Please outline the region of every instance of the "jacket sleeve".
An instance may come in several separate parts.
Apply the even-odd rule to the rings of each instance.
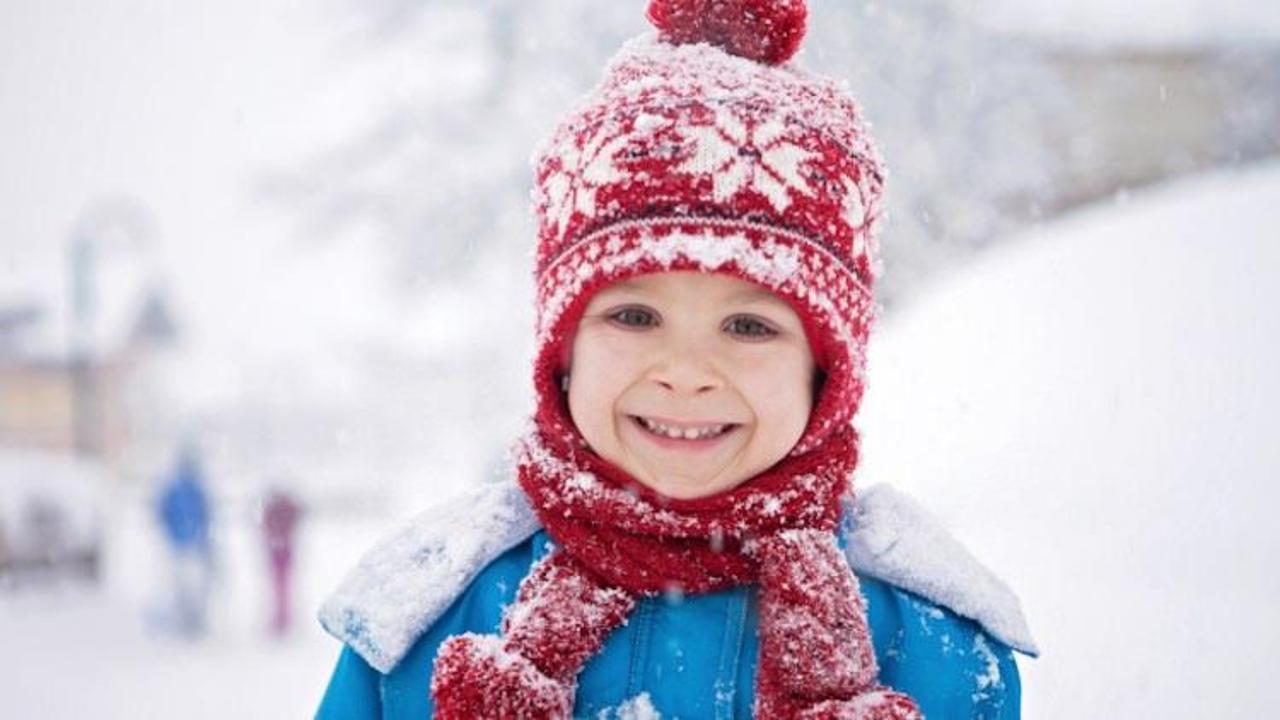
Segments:
[[[909,694],[919,702],[924,715],[931,720],[1016,720],[1020,719],[1021,687],[1017,664],[1012,650],[985,632],[979,624],[911,593],[884,583],[863,583],[883,683]]]
[[[380,694],[380,674],[349,647],[344,646],[315,717],[319,720],[376,720],[382,717]]]

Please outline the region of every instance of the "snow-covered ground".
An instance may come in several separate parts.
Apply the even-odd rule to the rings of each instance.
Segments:
[[[1269,606],[1280,587],[1268,561],[1280,547],[1280,526],[1271,519],[1280,451],[1269,435],[1280,419],[1280,319],[1280,250],[1274,241],[1280,218],[1280,163],[1187,181],[1078,213],[992,254],[885,321],[874,345],[871,387],[860,421],[867,441],[860,483],[892,481],[927,504],[1020,593],[1044,656],[1024,663],[1025,717],[1267,717],[1280,696],[1264,660],[1280,638],[1280,622]],[[265,571],[248,513],[227,513],[219,531],[221,582],[211,639],[195,645],[156,638],[144,622],[168,570],[140,498],[124,496],[112,504],[105,582],[101,589],[0,594],[0,695],[4,717],[305,717],[318,700],[337,650],[310,619],[322,594],[383,527],[376,521],[312,517],[303,526],[300,583],[301,628],[284,643],[265,640]]]
[[[1266,661],[1280,642],[1280,580],[1274,570],[1280,531],[1275,519],[1280,448],[1273,435],[1280,424],[1280,234],[1280,163],[1185,181],[1063,219],[993,254],[892,317],[873,344],[872,375],[861,424],[867,437],[861,483],[892,481],[926,503],[1019,591],[1044,657],[1024,663],[1027,718],[1141,718],[1273,717],[1280,693]]]
[[[206,639],[194,643],[163,634],[157,627],[171,566],[143,498],[122,496],[108,502],[109,516],[106,563],[100,588],[70,581],[40,590],[0,591],[0,718],[63,718],[300,718],[312,715],[337,656],[338,645],[321,631],[314,614],[321,598],[387,526],[364,519],[305,518],[299,528],[297,623],[292,635],[280,640],[267,637],[269,601],[264,553],[251,513],[224,508],[216,523],[216,581],[210,604],[211,631]]]
[[[75,593],[62,593],[55,597],[27,597],[18,602],[6,600],[0,608],[0,627],[5,639],[0,654],[5,676],[0,683],[5,695],[0,714],[9,718],[306,718],[325,678],[323,642],[313,636],[285,644],[219,637],[199,644],[155,640],[142,633],[135,609],[104,597]]]

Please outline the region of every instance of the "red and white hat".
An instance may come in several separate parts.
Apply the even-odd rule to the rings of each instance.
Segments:
[[[535,159],[533,205],[538,225],[536,261],[537,329],[534,381],[539,403],[537,420],[543,429],[578,437],[558,389],[562,354],[590,297],[601,287],[628,277],[673,269],[725,273],[763,285],[791,304],[803,319],[816,362],[826,378],[809,424],[792,454],[801,454],[817,446],[833,427],[850,422],[862,395],[865,345],[875,311],[872,289],[878,263],[875,236],[884,171],[853,99],[845,87],[789,64],[803,37],[807,13],[804,0],[652,0],[647,13],[658,35],[633,39],[612,59],[603,80],[561,124]]]

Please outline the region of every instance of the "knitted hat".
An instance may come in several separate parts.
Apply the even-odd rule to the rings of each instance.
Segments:
[[[842,86],[789,64],[803,37],[807,11],[803,0],[652,0],[647,14],[659,33],[629,41],[612,60],[600,85],[562,122],[535,159],[534,210],[538,226],[536,262],[537,330],[534,376],[540,425],[565,437],[578,437],[558,388],[561,360],[585,307],[596,290],[624,278],[660,271],[689,270],[722,273],[760,284],[791,304],[803,321],[817,365],[826,378],[807,428],[791,454],[798,455],[816,447],[834,427],[850,422],[862,395],[865,345],[874,313],[872,286],[877,265],[875,235],[883,175],[878,157],[851,95]]]

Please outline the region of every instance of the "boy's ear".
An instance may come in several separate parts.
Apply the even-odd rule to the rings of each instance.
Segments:
[[[825,371],[815,368],[812,380],[812,404],[816,406],[819,398],[827,380],[827,375]]]

